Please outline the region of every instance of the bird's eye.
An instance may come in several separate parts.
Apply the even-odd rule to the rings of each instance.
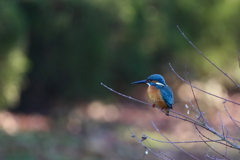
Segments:
[[[149,79],[146,81],[150,82],[153,80]]]

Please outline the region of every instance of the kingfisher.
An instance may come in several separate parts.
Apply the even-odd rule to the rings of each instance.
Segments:
[[[167,116],[169,116],[169,109],[172,109],[172,106],[174,102],[174,96],[172,90],[166,83],[164,77],[159,74],[152,74],[154,75],[150,75],[147,79],[134,82],[131,84],[139,84],[144,83],[148,84],[148,87],[147,92],[150,99],[153,104],[152,105],[153,109],[155,106],[159,106],[162,110],[164,110]]]

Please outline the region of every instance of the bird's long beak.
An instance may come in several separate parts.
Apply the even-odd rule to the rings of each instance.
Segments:
[[[140,80],[140,81],[133,82],[132,84],[137,84],[146,83],[148,81],[144,80]]]

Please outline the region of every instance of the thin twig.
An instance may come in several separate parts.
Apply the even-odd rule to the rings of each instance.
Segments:
[[[189,156],[197,160],[199,159],[185,151],[181,148],[179,147],[171,141],[158,129],[153,121],[151,121],[152,124],[157,131],[167,140],[174,146],[179,149],[179,150],[183,152]]]
[[[215,152],[225,158],[229,160],[231,160],[231,159],[222,154],[213,148],[206,142],[205,143],[206,145]],[[204,142],[204,139],[199,135],[199,136]]]
[[[161,151],[158,152],[160,153],[166,157],[172,160],[174,160],[174,159],[165,154]]]
[[[224,155],[227,156],[228,146],[227,147],[227,142],[225,142],[226,146],[225,147],[225,151]],[[228,131],[227,134],[226,136],[228,136]],[[237,143],[233,140],[235,143],[235,144]]]
[[[209,156],[211,155],[207,155],[207,157],[213,160],[224,160],[226,159],[221,159],[213,155]],[[210,150],[210,149],[209,148],[209,150]]]
[[[215,131],[214,128],[212,128],[205,124],[202,124],[197,121],[190,118],[192,120],[182,118],[180,117],[175,115],[169,114],[171,116],[182,120],[187,121],[194,124],[195,126],[197,125],[209,131],[217,136],[228,143],[229,145],[230,143],[229,147],[239,150],[240,150],[240,148],[236,142],[234,141],[235,143],[235,144],[230,141],[220,134]],[[174,111],[170,111],[175,113],[177,114],[181,114],[179,113]],[[231,139],[234,140],[235,140],[235,139],[231,137],[226,137]],[[224,145],[226,144],[219,142],[218,142],[216,143],[220,143]],[[209,140],[211,140],[210,138]]]
[[[138,142],[139,143],[147,150],[149,151],[158,157],[164,160],[165,160],[165,158],[155,152],[146,146],[134,133],[130,131],[130,128],[129,130],[132,135],[131,137],[135,138]],[[162,154],[166,157],[172,160],[174,160],[174,159],[170,157],[165,154],[161,153]]]
[[[194,88],[209,95],[210,95],[223,100],[226,101],[230,102],[234,104],[240,105],[240,103],[235,102],[225,98],[223,98],[219,96],[213,94],[209,92],[203,90],[193,85],[192,85],[184,79],[178,74],[177,73],[171,65],[169,62],[169,65],[171,69],[177,76],[178,77],[184,82],[188,84],[189,85],[190,85]]]
[[[236,121],[231,115],[226,107],[225,103],[224,106],[225,110],[232,121],[239,130],[240,130],[240,128],[236,122]]]
[[[238,145],[235,141],[233,137],[231,135],[229,131],[225,125],[223,121],[219,112],[218,111],[218,115],[220,119],[222,125],[222,129],[226,131],[226,135],[223,134],[225,133],[222,134],[224,138],[229,138],[236,144],[234,145]]]
[[[218,115],[220,119],[221,123],[222,130],[222,134],[224,137],[225,139],[226,137],[224,134],[224,132],[225,126],[219,112],[218,110]]]
[[[184,141],[172,142],[175,143],[200,143],[204,141],[198,141],[194,140],[196,141]],[[157,142],[164,143],[172,143],[168,141],[161,141],[153,138],[146,135],[145,135],[147,138]],[[217,140],[209,140],[205,142],[212,142],[225,141],[221,139]]]
[[[152,105],[152,104],[142,101],[139,100],[131,97],[129,96],[127,96],[123,94],[116,91],[102,83],[100,83],[101,85],[113,92],[117,94],[132,100],[139,102],[143,104]]]
[[[215,64],[202,53],[195,45],[191,42],[180,28],[177,24],[178,31],[179,30],[185,39],[193,46],[195,50],[197,50],[198,53],[202,56],[208,61],[216,68],[222,73],[230,80],[238,87],[240,87],[240,85],[237,83],[226,73]]]
[[[204,119],[202,115],[202,112],[200,108],[196,97],[192,86],[191,80],[189,76],[188,69],[187,71],[187,67],[185,64],[185,68],[187,75],[188,81],[189,81],[192,93],[196,104],[200,115],[199,118],[199,120],[203,123],[204,123]]]
[[[204,157],[205,160],[205,157],[209,157],[210,159],[214,159],[210,157],[209,156],[208,154],[210,153],[210,149],[207,149],[207,152]]]
[[[228,146],[225,146],[225,150],[224,155],[227,156]],[[226,143],[227,145],[227,142]]]
[[[218,111],[218,115],[220,119],[223,131],[224,133],[224,128],[226,130],[226,134],[225,136],[223,132],[224,139],[225,138],[230,138],[233,142],[234,144],[235,142],[236,147],[238,145],[231,135],[229,131],[225,125],[223,121],[219,112]]]
[[[189,97],[187,97],[188,101],[190,104],[192,109],[190,110],[193,111],[196,115],[201,114],[199,112],[192,102]],[[197,117],[196,117],[197,119],[199,118]]]
[[[205,138],[209,140],[210,141],[211,141],[221,144],[225,146],[227,146],[231,148],[236,149],[234,146],[227,144],[225,144],[220,141],[216,141],[209,138],[202,133],[196,125],[195,126],[196,130]],[[223,139],[224,142],[226,139]],[[238,148],[238,150],[239,150],[239,149]]]
[[[193,111],[197,114],[200,114],[196,107],[194,106],[189,97],[188,96],[188,100],[191,105],[191,107],[195,110]],[[202,112],[202,118],[203,118],[205,123],[211,128],[213,128],[209,121],[205,118],[204,113],[206,112]],[[196,118],[198,118],[197,116]]]

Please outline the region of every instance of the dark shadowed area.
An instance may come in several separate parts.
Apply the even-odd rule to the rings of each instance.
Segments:
[[[238,87],[197,52],[182,35],[176,26],[177,24],[188,38],[215,64],[219,67],[238,83],[240,83],[238,56],[238,52],[240,41],[240,9],[240,1],[221,1],[217,0],[205,1],[134,0],[38,0],[18,0],[14,1],[0,0],[0,159],[9,160],[79,160],[118,160],[161,159],[146,149],[132,136],[133,132],[140,140],[143,134],[153,138],[141,141],[153,151],[162,155],[166,160],[170,158],[183,160],[192,158],[167,141],[154,127],[151,122],[168,138],[173,142],[194,141],[200,141],[199,132],[192,124],[173,117],[169,117],[156,108],[132,100],[114,93],[100,84],[103,83],[114,90],[142,101],[149,102],[146,91],[147,85],[133,85],[132,82],[144,79],[153,73],[161,74],[172,89],[175,96],[175,102],[173,110],[196,119],[195,111],[189,110],[190,102],[196,105],[190,86],[180,80],[170,68],[169,62],[178,74],[187,80],[186,65],[192,84],[206,91],[240,104],[240,93]],[[226,126],[228,131],[224,135],[239,138],[239,129],[233,122],[229,115],[237,120],[240,113],[240,106],[214,97],[194,89],[200,107],[205,116],[218,132],[223,132],[222,125]],[[176,143],[177,146],[200,159],[223,158],[202,142],[191,143]],[[240,151],[210,142],[210,146],[232,159],[238,159]],[[200,132],[213,139],[219,139],[213,134],[200,128]],[[225,111],[224,106],[228,108],[229,114]],[[154,140],[164,141],[163,143]]]

